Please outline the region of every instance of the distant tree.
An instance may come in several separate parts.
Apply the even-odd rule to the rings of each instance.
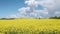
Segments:
[[[48,18],[51,19],[60,19],[60,15],[59,17],[55,16],[53,17]]]
[[[0,20],[12,20],[16,18],[14,18],[0,18]]]
[[[37,19],[42,19],[40,17],[38,18],[34,18]]]
[[[7,19],[5,18],[1,18],[1,20]]]
[[[40,19],[40,18],[39,17],[39,19]]]

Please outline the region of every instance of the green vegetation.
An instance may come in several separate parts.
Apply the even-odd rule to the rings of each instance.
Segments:
[[[56,17],[58,16],[53,16],[55,17],[50,17],[50,19],[60,19],[60,16]]]
[[[0,20],[14,20],[16,18],[0,18]]]

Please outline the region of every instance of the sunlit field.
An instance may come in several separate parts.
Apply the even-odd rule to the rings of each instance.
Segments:
[[[0,20],[0,34],[60,34],[60,20],[58,19],[35,19],[29,18],[31,19],[27,18],[19,18],[21,19],[8,20]]]

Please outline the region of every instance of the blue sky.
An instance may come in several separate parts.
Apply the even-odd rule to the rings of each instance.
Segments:
[[[42,17],[40,18],[49,17],[56,16],[60,16],[60,3],[59,5],[60,1],[60,0],[0,0],[0,18],[3,18],[8,17],[12,18],[15,17],[13,18],[19,17],[23,17],[23,18],[27,17],[31,17],[35,18],[36,17],[37,18]]]
[[[5,17],[11,14],[16,14],[18,11],[18,9],[26,5],[24,5],[24,0],[0,0],[0,17]]]

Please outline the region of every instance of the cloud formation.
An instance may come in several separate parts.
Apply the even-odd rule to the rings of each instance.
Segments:
[[[57,16],[56,15],[60,16],[60,3],[59,5],[60,1],[60,0],[25,0],[25,5],[26,3],[27,7],[23,7],[18,9],[19,13],[19,15],[17,15],[17,16],[25,18],[23,17],[34,17],[32,18],[38,17],[42,17],[40,18],[45,17]],[[40,7],[38,7],[42,9],[40,9],[38,11],[37,7],[40,6],[44,7],[43,8],[43,9]],[[16,17],[16,16],[15,16],[15,17]]]

